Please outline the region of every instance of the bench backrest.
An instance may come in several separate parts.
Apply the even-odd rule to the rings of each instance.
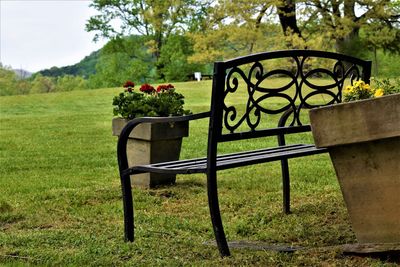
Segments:
[[[302,123],[302,110],[341,102],[343,89],[357,80],[362,80],[369,84],[371,72],[371,61],[366,61],[353,57],[335,53],[310,50],[286,50],[284,51],[265,52],[237,58],[231,60],[214,63],[214,69],[211,108],[210,131],[212,137],[208,142],[219,142],[252,138],[279,134],[309,131],[311,127]],[[278,125],[272,125],[267,122],[272,117],[285,119]]]

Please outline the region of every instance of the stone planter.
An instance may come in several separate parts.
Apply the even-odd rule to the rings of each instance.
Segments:
[[[395,94],[374,99],[345,103],[310,110],[310,117],[313,136],[317,147],[328,147],[333,164],[349,214],[353,229],[359,243],[400,243],[400,94]]]
[[[128,140],[127,146],[128,162],[130,166],[144,164],[156,163],[160,162],[178,160],[179,158],[181,148],[182,138],[188,136],[188,122],[173,123],[175,124],[165,123],[156,123],[158,124],[145,123],[138,125],[131,133]],[[144,188],[151,188],[160,185],[174,184],[176,179],[176,174],[171,174],[143,173],[144,174],[132,175],[131,180],[133,186]],[[114,136],[118,136],[128,120],[120,118],[113,118],[112,123],[112,131]]]

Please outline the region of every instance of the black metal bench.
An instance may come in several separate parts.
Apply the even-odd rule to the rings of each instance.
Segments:
[[[209,112],[179,117],[140,118],[130,121],[121,132],[118,144],[118,160],[122,186],[125,230],[125,239],[132,242],[134,238],[133,205],[130,175],[147,172],[183,174],[202,173],[207,174],[207,185],[210,214],[216,240],[221,255],[226,256],[230,254],[224,231],[219,208],[217,188],[217,171],[227,169],[273,161],[281,161],[283,188],[283,212],[290,213],[290,185],[288,159],[328,152],[326,149],[317,148],[312,144],[286,144],[285,135],[311,131],[310,125],[301,123],[303,111],[314,107],[342,102],[342,90],[346,85],[360,79],[369,82],[371,71],[371,62],[335,53],[309,50],[287,50],[260,53],[221,62],[214,63],[211,107]],[[196,120],[209,117],[208,145],[207,156],[203,158],[190,159],[139,166],[128,166],[126,147],[129,134],[137,124],[147,122],[160,123]],[[276,136],[278,146],[222,155],[218,155],[217,148],[220,143],[255,138]],[[229,99],[233,94],[243,89],[247,96],[242,99]],[[278,118],[276,127],[268,127],[264,122],[274,116]],[[284,84],[273,87],[274,81],[279,81]],[[317,101],[318,96],[323,96],[324,104]]]

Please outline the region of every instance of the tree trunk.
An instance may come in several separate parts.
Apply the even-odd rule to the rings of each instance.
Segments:
[[[255,26],[255,27],[257,31],[260,27],[262,19],[269,7],[268,3],[261,8],[261,9],[256,19]],[[253,49],[255,44],[255,42],[252,42],[250,45],[249,50],[249,54],[253,53]]]
[[[287,35],[289,31],[296,34],[301,37],[301,32],[297,25],[296,13],[295,0],[283,0],[281,5],[277,5],[278,13],[279,18],[282,29],[285,35]]]
[[[378,66],[377,50],[376,46],[375,48],[374,46],[374,58],[375,72],[374,72],[375,74],[373,75],[377,76],[379,75]]]
[[[160,60],[161,51],[164,40],[161,31],[159,31],[155,33],[156,49],[154,53],[154,55],[156,59],[156,65],[155,63],[156,70],[158,77],[158,79],[163,80],[165,79],[165,75],[163,74],[162,69],[164,68],[164,64],[161,64],[159,58]]]
[[[345,54],[351,54],[355,56],[358,56],[355,54],[359,49],[360,48],[355,46],[358,46],[354,43],[357,39],[358,41],[359,33],[359,28],[357,24],[353,24],[348,27],[352,27],[350,32],[346,35],[342,37],[337,38],[336,41],[335,47],[337,52]],[[344,3],[344,17],[349,18],[354,23],[356,23],[358,19],[355,14],[355,0],[345,0]]]
[[[358,47],[356,48],[354,44],[354,40],[355,41],[358,39],[359,35],[359,29],[357,28],[353,28],[350,33],[343,37],[339,38],[336,39],[336,42],[335,47],[337,52],[339,53],[348,54],[352,54],[355,56],[354,52],[355,53],[356,52],[354,49],[358,50],[360,48]]]

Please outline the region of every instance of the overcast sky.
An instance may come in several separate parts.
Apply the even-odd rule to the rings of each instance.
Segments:
[[[60,67],[77,63],[92,52],[102,47],[105,42],[104,40],[97,43],[93,43],[94,32],[89,33],[85,31],[85,22],[97,12],[88,6],[92,2],[88,0],[0,0],[0,61],[3,65],[10,66],[14,68],[21,68],[33,72],[54,66]]]

